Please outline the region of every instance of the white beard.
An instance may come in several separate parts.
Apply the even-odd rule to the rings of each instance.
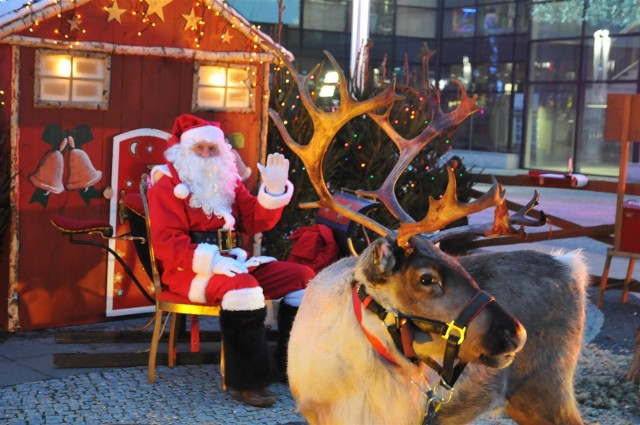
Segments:
[[[206,215],[210,218],[213,214],[224,219],[226,223],[225,228],[233,228],[235,221],[231,214],[231,207],[235,200],[235,189],[239,179],[235,158],[231,150],[231,146],[226,143],[218,143],[219,153],[215,157],[204,158],[198,157],[191,149],[182,147],[179,143],[166,150],[165,156],[174,166],[182,182],[189,187],[191,194],[189,205],[193,208],[201,208]]]

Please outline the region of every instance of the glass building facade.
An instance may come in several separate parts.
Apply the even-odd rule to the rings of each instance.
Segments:
[[[639,94],[640,32],[640,0],[561,0],[549,1],[443,0],[369,0],[370,49],[368,62],[380,78],[417,81],[425,78],[422,58],[426,48],[438,51],[430,62],[428,78],[442,90],[443,105],[455,99],[458,88],[449,81],[454,77],[472,94],[476,94],[481,109],[463,124],[452,141],[456,149],[518,155],[521,168],[565,172],[571,159],[574,171],[593,175],[618,176],[619,144],[603,140],[606,100],[609,93]],[[316,64],[327,61],[322,50],[329,50],[345,71],[350,70],[351,23],[354,0],[285,0],[280,43],[293,53],[301,70],[311,70]],[[227,2],[267,33],[273,35],[278,13],[278,0],[230,0]],[[629,161],[639,163],[640,153],[637,144],[632,144]]]

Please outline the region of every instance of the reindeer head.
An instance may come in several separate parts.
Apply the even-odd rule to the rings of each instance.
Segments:
[[[442,357],[447,341],[442,334],[447,328],[436,324],[457,324],[471,300],[481,291],[477,284],[455,258],[445,254],[424,237],[417,236],[410,239],[412,249],[410,253],[398,247],[394,241],[383,238],[374,241],[359,257],[355,272],[355,283],[364,285],[366,293],[391,315],[409,321],[402,326],[411,327],[414,338],[413,349],[418,358],[423,360]],[[490,367],[501,368],[509,365],[526,340],[526,332],[523,326],[496,303],[492,301],[478,306],[475,311],[467,312],[472,319],[465,330],[457,355],[460,362],[467,363],[472,362],[485,364]]]

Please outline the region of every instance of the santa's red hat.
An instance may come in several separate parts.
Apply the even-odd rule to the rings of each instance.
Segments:
[[[171,137],[168,142],[169,147],[179,144],[184,148],[189,148],[195,144],[204,141],[212,143],[225,143],[225,137],[219,122],[208,121],[196,116],[189,114],[184,114],[177,117],[174,123]],[[171,163],[167,162],[173,178],[177,183],[174,189],[175,196],[181,199],[185,199],[190,195],[190,190],[185,184],[181,182],[177,172]]]
[[[176,118],[173,128],[171,137],[169,141],[169,147],[179,143],[187,148],[199,142],[204,141],[214,143],[225,142],[225,137],[223,132],[220,128],[220,123],[205,120],[199,117],[189,114],[183,114]]]

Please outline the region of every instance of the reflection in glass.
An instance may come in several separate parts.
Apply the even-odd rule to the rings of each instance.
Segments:
[[[606,80],[618,81],[621,80],[636,80],[638,77],[638,72],[640,57],[640,38],[636,36],[618,37],[605,37],[606,33],[602,30],[597,30],[592,38],[585,40],[584,51],[585,58],[584,63],[586,79],[599,81]]]
[[[620,144],[612,141],[603,141],[603,134],[605,121],[607,97],[608,93],[636,94],[635,84],[614,84],[598,83],[587,85],[585,93],[585,105],[583,111],[582,125],[579,132],[578,155],[579,172],[591,174],[614,176],[618,175]]]
[[[573,157],[576,107],[575,102],[578,85],[565,83],[561,84],[538,84],[532,85],[529,91],[527,105],[528,105],[527,136],[524,164],[526,168],[537,168],[562,172],[566,172],[569,159]]]
[[[534,81],[553,81],[564,80],[575,81],[578,76],[580,49],[580,40],[555,40],[557,41],[541,42],[532,43],[531,50],[530,75],[530,79]]]

